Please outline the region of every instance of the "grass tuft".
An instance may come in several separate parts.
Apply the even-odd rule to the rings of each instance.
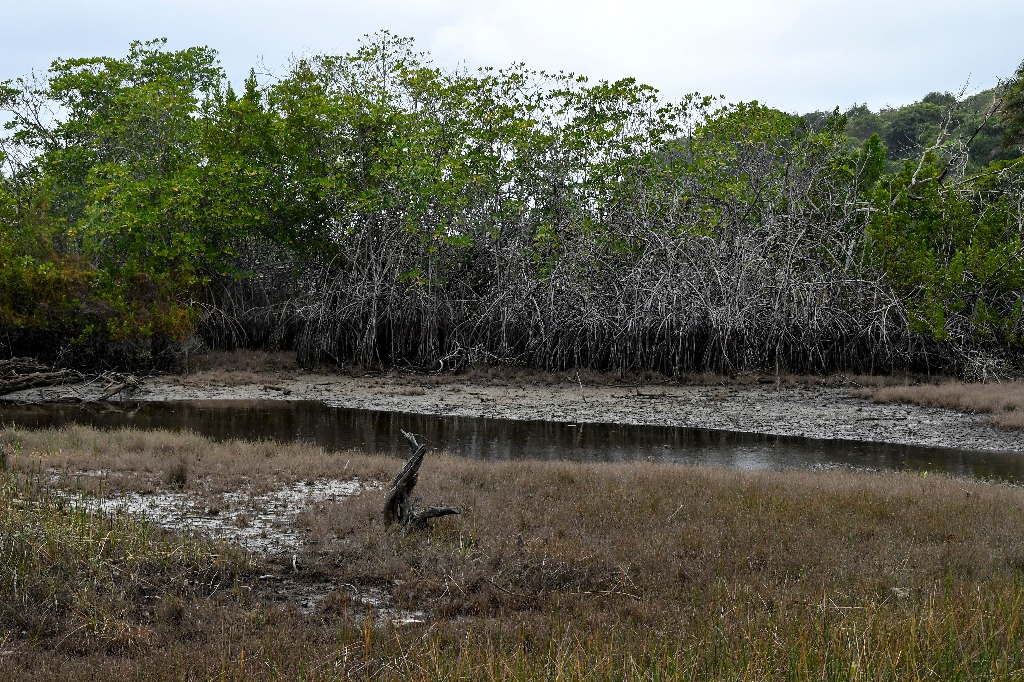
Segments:
[[[957,381],[950,381],[937,384],[921,384],[883,387],[858,391],[857,395],[868,398],[879,403],[907,403],[926,407],[947,408],[973,413],[991,413],[993,424],[1004,428],[1024,429],[1024,381],[1016,380],[999,383],[968,383]]]
[[[189,470],[188,463],[184,457],[179,457],[176,461],[169,466],[165,475],[165,480],[167,484],[179,489],[184,488],[188,482],[188,472]]]

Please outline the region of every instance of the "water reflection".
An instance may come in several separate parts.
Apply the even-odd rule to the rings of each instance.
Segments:
[[[312,401],[191,401],[86,405],[0,405],[0,421],[26,427],[88,424],[103,428],[119,428],[192,430],[217,439],[238,438],[312,442],[334,450],[357,446],[372,452],[405,454],[406,448],[400,429],[423,435],[429,443],[459,456],[488,460],[529,459],[613,462],[643,460],[708,465],[751,470],[775,470],[843,468],[945,472],[957,476],[1024,482],[1024,455],[840,440],[825,440],[679,427],[565,423],[414,414],[339,408]]]

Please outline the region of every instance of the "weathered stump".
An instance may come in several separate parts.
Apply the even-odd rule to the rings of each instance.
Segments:
[[[411,494],[418,480],[418,472],[426,454],[426,444],[419,444],[414,434],[403,431],[402,433],[408,442],[413,453],[396,477],[391,485],[383,510],[386,525],[399,524],[405,531],[427,527],[430,519],[460,513],[461,508],[448,506],[437,506],[421,507],[419,498],[412,499]]]

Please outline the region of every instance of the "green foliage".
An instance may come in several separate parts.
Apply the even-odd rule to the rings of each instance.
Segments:
[[[202,148],[201,107],[212,97],[223,78],[212,51],[202,47],[167,53],[162,40],[132,44],[126,58],[57,59],[51,67],[46,87],[24,91],[20,101],[15,101],[16,89],[8,85],[6,99],[21,115],[14,139],[29,145],[35,154],[30,166],[36,170],[35,192],[46,200],[47,221],[35,221],[28,212],[11,218],[9,242],[15,237],[3,290],[14,300],[32,291],[26,303],[9,311],[7,322],[17,328],[60,329],[66,337],[82,341],[93,335],[115,339],[153,336],[180,337],[191,332],[194,315],[188,302],[211,274],[228,270],[236,226],[244,228],[245,204],[236,200],[250,189],[236,179],[248,177],[235,168],[210,164]],[[32,119],[24,109],[32,98],[49,100],[60,109],[56,120]],[[45,293],[65,288],[58,302]]]
[[[824,200],[820,193],[832,191],[828,187],[835,179],[854,188],[871,185],[876,172],[878,154],[875,145],[866,150],[863,159],[845,149],[845,118],[837,113],[826,119],[817,131],[798,117],[765,107],[755,102],[727,107],[712,116],[696,130],[691,143],[693,166],[686,170],[699,180],[708,193],[699,200],[705,208],[703,219],[707,228],[726,234],[745,223],[762,224],[784,216],[786,220],[795,220],[809,212],[816,214],[814,221],[823,225],[829,221],[824,214],[841,206]],[[809,192],[805,197],[794,194],[794,173],[801,174]]]
[[[1003,101],[1000,113],[1004,126],[1002,142],[1002,148],[1007,149],[1016,146],[1024,150],[1024,62],[1022,62],[1011,79],[1004,84]]]
[[[877,134],[889,151],[886,171],[897,173],[905,161],[916,160],[931,147],[943,162],[963,163],[960,159],[965,159],[964,169],[968,174],[979,172],[990,163],[1016,158],[1019,154],[1002,143],[1005,138],[1005,102],[1000,103],[1002,95],[1000,89],[991,89],[966,97],[959,97],[950,93],[930,93],[918,102],[896,108],[884,108],[875,114],[862,104],[852,106],[845,112],[848,119],[847,133],[852,143],[861,144]],[[804,116],[811,120],[822,117],[821,113]]]
[[[381,31],[346,55],[316,55],[293,62],[281,78],[261,84],[253,71],[237,94],[208,47],[169,51],[164,40],[132,43],[126,56],[55,60],[45,78],[31,76],[0,84],[0,108],[11,119],[0,148],[0,320],[9,338],[48,339],[52,350],[115,341],[161,343],[217,326],[210,338],[297,346],[303,361],[430,364],[453,357],[528,363],[559,369],[577,365],[673,371],[790,365],[802,369],[895,366],[914,348],[953,348],[945,358],[988,343],[1016,349],[1021,341],[1020,171],[1002,137],[1014,134],[1021,73],[1005,87],[998,112],[991,91],[967,98],[933,92],[914,105],[873,113],[864,106],[798,117],[752,102],[722,107],[698,94],[667,104],[654,89],[630,79],[592,82],[576,74],[535,72],[522,65],[471,72],[439,68],[408,39]]]
[[[995,164],[983,179],[973,186],[945,187],[940,181],[943,168],[935,155],[927,155],[920,167],[908,161],[898,174],[885,178],[878,186],[871,226],[872,247],[882,270],[908,303],[912,328],[941,340],[965,343],[973,339],[1018,345],[1024,342],[1020,293],[1024,288],[1024,230],[1021,224],[1021,192],[1024,167],[1019,164]]]
[[[50,94],[69,114],[55,131],[62,144],[44,150],[43,162],[54,166],[48,174],[57,196],[74,196],[67,206],[82,208],[64,216],[73,227],[81,252],[112,280],[127,280],[141,274],[175,294],[187,294],[203,279],[205,267],[222,268],[231,223],[217,210],[234,183],[224,186],[225,169],[209,165],[201,146],[200,112],[203,99],[211,99],[223,78],[212,51],[200,47],[172,53],[163,51],[164,40],[133,44],[126,59],[87,59],[59,60],[51,67]]]

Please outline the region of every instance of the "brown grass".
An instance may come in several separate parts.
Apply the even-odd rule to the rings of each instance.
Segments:
[[[257,569],[326,593],[321,610],[303,617],[264,583],[246,578],[216,614],[187,600],[129,621],[153,632],[148,642],[66,658],[52,637],[29,642],[8,623],[0,623],[0,666],[2,679],[70,679],[89,673],[95,679],[300,679],[889,679],[1018,679],[1024,662],[1024,490],[1010,486],[911,474],[755,473],[664,465],[465,461],[431,453],[425,463],[417,490],[425,503],[462,504],[463,515],[442,520],[426,533],[387,532],[380,514],[383,490],[316,505],[296,521],[310,542],[298,554],[299,573],[292,576],[290,563]],[[70,483],[79,471],[117,466],[119,486],[167,486],[156,463],[164,451],[191,454],[187,490],[206,482],[227,491],[240,480],[266,479],[266,485],[316,476],[388,480],[402,460],[323,451],[313,447],[233,443],[215,444],[195,436],[73,428],[65,431],[0,431],[11,469],[48,471]],[[429,611],[427,624],[399,627],[381,621],[355,596],[373,587],[399,606]]]
[[[581,370],[554,372],[524,367],[493,365],[471,365],[458,371],[442,373],[391,371],[353,366],[346,367],[345,373],[351,376],[386,376],[390,379],[425,386],[470,383],[513,386],[569,384],[624,386],[644,386],[662,384],[713,386],[779,385],[784,387],[815,386],[883,387],[904,385],[929,381],[926,377],[901,374],[882,376],[835,374],[825,376],[796,374],[783,371],[779,373],[746,371],[728,375],[709,372],[689,373],[674,377],[651,371],[636,372]],[[294,352],[236,351],[210,351],[191,357],[188,370],[172,379],[187,385],[199,386],[213,384],[234,385],[266,383],[299,376],[303,371],[297,366]],[[315,370],[328,375],[339,371],[334,367],[323,366]]]
[[[993,415],[992,422],[999,427],[1014,429],[1024,429],[1024,381],[1016,380],[999,383],[968,383],[957,381],[947,381],[936,384],[923,384],[887,386],[859,391],[855,394],[880,403],[907,403],[927,407],[947,408],[972,413],[987,413]]]
[[[389,479],[392,474],[379,460],[371,460],[361,451],[326,451],[320,447],[301,443],[279,444],[270,441],[250,442],[240,441],[214,442],[192,432],[146,431],[127,429],[104,431],[84,426],[68,426],[61,429],[24,430],[7,427],[0,430],[0,448],[6,443],[11,465],[23,470],[37,468],[53,471],[64,479],[76,479],[86,486],[93,477],[80,474],[103,472],[102,483],[107,494],[114,496],[129,492],[149,492],[161,487],[217,493],[234,490],[245,484],[257,493],[298,481],[322,478],[351,478],[357,470],[369,473],[375,479]]]
[[[233,351],[210,351],[191,357],[187,366],[181,374],[171,376],[179,383],[190,386],[204,386],[212,384],[233,385],[256,384],[297,377],[301,372],[293,352],[276,352],[245,350]]]

